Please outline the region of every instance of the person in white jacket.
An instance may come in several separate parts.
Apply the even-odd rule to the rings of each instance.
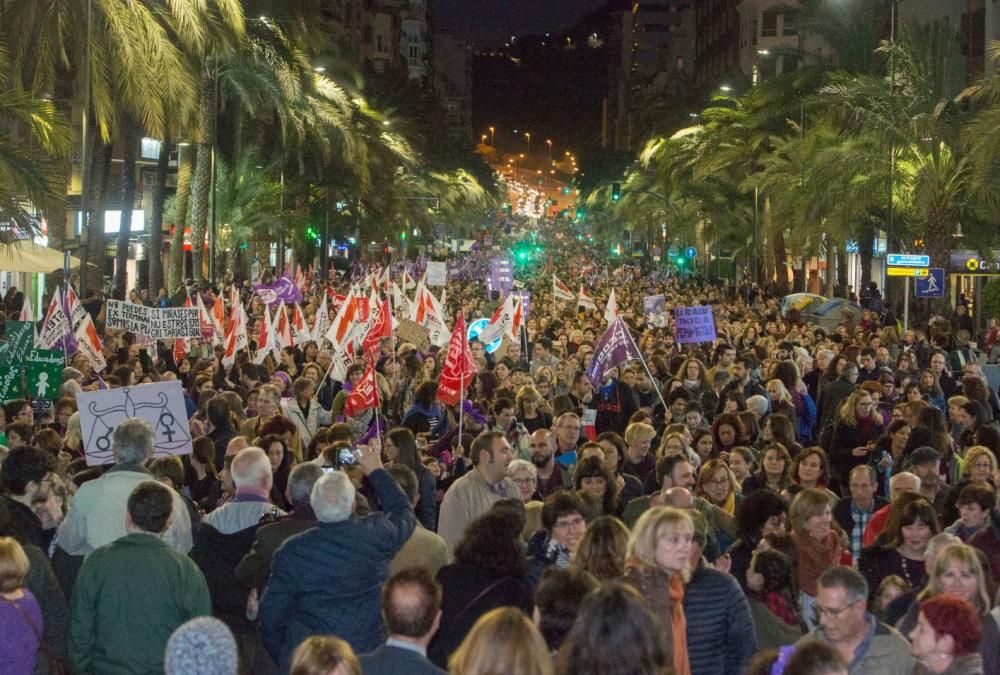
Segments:
[[[323,408],[315,397],[315,383],[311,378],[301,377],[293,384],[293,398],[282,400],[281,404],[283,415],[292,421],[296,425],[302,449],[307,448],[313,437],[320,427],[330,425],[334,420],[331,412]]]
[[[154,446],[154,431],[147,421],[132,417],[114,428],[112,439],[112,450],[116,464],[101,477],[83,484],[77,492],[68,513],[58,529],[56,544],[67,553],[74,556],[85,555],[126,535],[127,504],[129,496],[140,483],[156,480],[143,464],[152,457]],[[192,546],[192,528],[189,513],[179,494],[172,490],[173,508],[169,524],[162,536],[163,540],[180,553],[188,554]]]

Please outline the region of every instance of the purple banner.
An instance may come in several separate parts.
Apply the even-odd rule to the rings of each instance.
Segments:
[[[280,277],[272,285],[258,284],[254,284],[254,288],[257,293],[269,307],[277,306],[281,302],[289,303],[302,301],[302,294],[292,278],[286,274]]]
[[[624,321],[619,316],[609,327],[597,345],[590,368],[587,371],[587,375],[595,387],[599,387],[603,382],[605,374],[616,366],[631,359],[641,359],[641,355]]]

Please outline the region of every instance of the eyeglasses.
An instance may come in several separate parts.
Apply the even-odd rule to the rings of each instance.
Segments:
[[[706,480],[705,483],[708,485],[717,486],[721,487],[729,484],[729,477],[721,477],[723,478]]]
[[[527,477],[529,478],[513,478],[512,481],[518,486],[528,486],[533,485],[537,482],[535,478]]]
[[[855,603],[851,603],[844,607],[837,609],[823,607],[816,603],[813,608],[814,621],[818,623],[821,617],[826,616],[833,619],[837,619],[841,615],[852,607]]]
[[[580,516],[575,517],[563,520],[563,519],[558,520],[554,525],[554,529],[567,529],[581,526],[585,524],[585,519]]]

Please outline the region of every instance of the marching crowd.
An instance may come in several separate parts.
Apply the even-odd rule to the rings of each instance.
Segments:
[[[1000,572],[1000,509],[997,505],[1000,400],[982,370],[997,329],[976,335],[966,307],[905,333],[868,293],[862,320],[829,331],[807,324],[754,284],[720,285],[593,263],[594,258],[555,244],[548,263],[518,277],[532,297],[522,330],[495,343],[469,342],[470,375],[457,402],[441,394],[450,349],[394,333],[355,353],[339,378],[331,345],[323,339],[280,347],[258,360],[253,341],[229,362],[224,344],[193,344],[187,352],[103,327],[100,300],[87,304],[101,336],[105,369],[83,352],[72,358],[50,412],[38,412],[30,399],[7,400],[0,411],[7,442],[0,452],[0,673],[324,674],[635,675],[999,673],[1000,609],[994,609]],[[110,437],[113,465],[88,465],[76,393],[173,380],[183,385],[193,452],[154,458],[154,429],[138,417],[117,425]],[[714,311],[715,341],[680,345],[671,318],[644,314],[644,297],[663,293],[668,308],[707,305]],[[504,300],[477,281],[449,282],[442,305],[449,321],[495,317]],[[188,285],[173,304],[198,296],[205,305],[242,303],[252,337],[266,310],[260,295]],[[362,281],[357,276],[305,287],[300,310],[310,326],[326,301]],[[603,346],[610,322],[628,327],[637,351],[611,363]],[[583,283],[594,303],[567,299],[553,281],[553,270]],[[615,307],[596,309],[614,291]]]

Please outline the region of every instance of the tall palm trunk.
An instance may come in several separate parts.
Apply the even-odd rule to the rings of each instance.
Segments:
[[[925,249],[930,257],[931,267],[939,267],[947,270],[950,266],[950,253],[955,220],[945,206],[935,205],[929,208],[927,214],[927,225],[924,235]],[[944,297],[932,300],[931,307],[933,312],[947,316],[949,312],[950,295],[948,274],[944,274]]]
[[[864,223],[858,238],[858,249],[861,269],[860,274],[859,286],[857,290],[859,297],[862,291],[867,288],[872,279],[871,271],[875,238],[875,226],[871,223]]]
[[[184,281],[184,231],[187,226],[193,168],[193,156],[191,150],[185,150],[185,146],[179,146],[178,163],[178,180],[176,194],[176,210],[174,230],[171,240],[171,246],[169,268],[168,294],[176,292]]]
[[[90,295],[91,291],[97,292],[102,291],[106,266],[105,237],[104,233],[105,213],[112,152],[112,145],[95,140],[96,149],[93,158],[92,176],[90,181],[91,193],[89,226],[82,236],[86,237],[87,246],[85,259],[81,259],[81,266],[86,266],[86,288],[79,289],[81,294]]]
[[[169,158],[173,148],[173,143],[169,138],[165,138],[161,144],[153,188],[152,199],[152,214],[148,244],[148,273],[144,286],[148,291],[150,298],[156,298],[164,282],[162,251],[163,245],[163,212],[166,195],[166,185],[169,163]]]
[[[119,298],[127,298],[127,265],[129,257],[129,248],[131,232],[131,226],[136,190],[136,147],[139,141],[139,128],[130,121],[126,121],[123,137],[123,162],[121,174],[121,211],[115,258],[115,273],[113,286]]]
[[[191,195],[192,207],[192,252],[193,276],[196,281],[204,280],[203,265],[210,197],[212,152],[215,141],[215,85],[207,64],[202,75],[200,91],[199,137]]]
[[[836,290],[837,251],[838,249],[837,244],[833,239],[827,238],[826,243],[826,286],[825,295],[830,298],[834,297]]]

